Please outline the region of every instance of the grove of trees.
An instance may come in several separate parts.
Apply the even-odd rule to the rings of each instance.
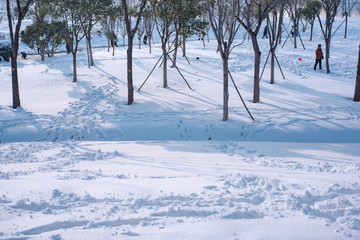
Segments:
[[[275,82],[274,66],[276,57],[275,53],[284,33],[289,34],[287,28],[292,26],[294,48],[296,48],[300,21],[304,32],[310,25],[310,41],[312,40],[314,24],[318,21],[325,44],[325,54],[326,72],[330,74],[329,58],[334,19],[340,14],[339,9],[345,11],[346,21],[352,8],[347,3],[340,0],[81,0],[77,1],[67,0],[6,0],[6,6],[12,50],[11,57],[13,96],[13,108],[20,107],[20,99],[17,68],[17,60],[20,38],[23,43],[38,51],[44,61],[46,56],[51,57],[65,44],[73,59],[73,83],[77,82],[77,56],[79,49],[79,43],[82,39],[86,39],[89,67],[95,64],[92,52],[91,38],[96,25],[108,39],[108,48],[113,47],[113,56],[115,52],[115,44],[117,40],[117,35],[122,36],[124,45],[127,38],[127,64],[128,106],[134,102],[133,69],[132,65],[134,38],[138,37],[140,47],[143,36],[147,36],[144,43],[149,45],[150,55],[154,32],[159,36],[162,53],[163,83],[165,89],[168,85],[168,58],[172,63],[172,67],[176,67],[178,51],[182,50],[182,56],[186,58],[186,40],[190,37],[195,35],[202,39],[204,47],[206,35],[213,34],[217,42],[217,50],[220,54],[222,60],[223,82],[223,121],[228,120],[229,78],[229,60],[232,50],[236,47],[240,47],[247,37],[251,41],[254,54],[253,93],[253,103],[260,102],[260,66],[262,53],[259,46],[258,35],[266,24],[268,31],[271,66],[270,84]],[[20,26],[26,15],[33,22],[20,33]],[[289,17],[291,23],[287,27],[284,23],[284,17]],[[247,36],[238,34],[240,29],[244,30]]]

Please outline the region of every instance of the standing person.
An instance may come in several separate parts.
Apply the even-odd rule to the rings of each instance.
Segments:
[[[319,44],[318,47],[315,52],[316,57],[316,61],[314,66],[314,70],[316,70],[316,67],[319,62],[319,68],[321,71],[322,67],[321,68],[322,64],[321,62],[324,57],[323,58],[323,53],[321,48],[321,44]]]
[[[117,42],[118,40],[116,35],[114,31],[113,32],[112,30],[110,39],[111,43],[111,45],[113,48],[115,44],[116,47],[118,47]]]
[[[66,46],[67,54],[71,53],[71,51],[70,42],[68,41],[66,41]]]
[[[147,35],[145,35],[143,39],[144,46],[145,45],[147,45]]]
[[[265,36],[267,40],[268,36],[267,38],[267,32],[268,30],[266,25],[264,28],[264,30],[262,38],[263,40]]]

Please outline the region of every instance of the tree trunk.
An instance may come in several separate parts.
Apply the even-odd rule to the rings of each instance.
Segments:
[[[90,62],[90,66],[94,66],[94,63],[92,51],[91,38],[90,36],[85,37],[87,38],[89,50]]]
[[[274,84],[275,74],[275,49],[273,48],[270,50],[271,54],[271,71],[270,80],[270,84]]]
[[[18,50],[17,49],[13,49],[11,57],[12,76],[12,84],[13,102],[13,108],[15,109],[20,106],[20,97],[19,90],[18,75],[17,58],[17,54]],[[16,52],[16,56],[15,54]]]
[[[9,31],[11,42],[12,51],[11,54],[11,62],[12,82],[13,104],[14,109],[21,106],[20,103],[20,98],[18,78],[18,71],[17,58],[19,46],[19,38],[21,26],[21,23],[28,10],[31,3],[31,1],[29,0],[26,3],[26,4],[22,10],[21,9],[17,9],[16,13],[17,15],[16,19],[18,20],[15,29],[15,33],[14,35],[13,26],[10,5],[10,0],[6,0],[6,8],[9,26]],[[17,3],[20,4],[19,0]],[[20,7],[19,4],[18,7]]]
[[[221,120],[226,121],[227,121],[228,117],[228,102],[229,98],[228,85],[228,79],[229,75],[228,70],[228,58],[225,52],[226,57],[225,55],[223,58],[223,119]],[[226,52],[226,49],[225,50]]]
[[[186,39],[187,38],[183,37],[183,41],[182,45],[184,45],[182,47],[183,55],[181,56],[186,57]]]
[[[108,52],[110,52],[110,39],[108,37],[107,41],[108,39]]]
[[[346,14],[345,19],[345,30],[344,37],[346,40],[347,35],[347,31],[348,19],[348,14]]]
[[[359,50],[358,61],[357,70],[356,81],[355,92],[353,101],[358,102],[360,101],[360,44],[359,46]]]
[[[44,61],[45,57],[45,50],[44,41],[42,40],[41,39],[40,48],[41,61]]]
[[[205,47],[205,41],[203,31],[201,34],[203,45],[204,49]]]
[[[314,21],[311,25],[310,23],[310,37],[309,41],[312,41],[313,35],[313,31]]]
[[[77,58],[76,53],[76,51],[74,51],[72,52],[73,58],[73,81],[74,83],[77,82],[77,63],[76,56]]]
[[[254,80],[253,99],[253,103],[256,103],[260,101],[260,64],[261,54],[257,41],[256,36],[251,36],[252,38],[254,53],[255,58],[254,67]]]
[[[128,40],[127,60],[127,69],[128,95],[128,105],[130,105],[133,103],[134,99],[134,94],[133,79],[133,75],[132,70],[133,66],[132,61],[133,45],[132,38],[129,37]]]
[[[125,41],[126,35],[123,35],[123,46],[125,46]]]
[[[328,39],[325,40],[326,47],[325,54],[325,58],[326,70],[327,74],[330,73],[329,59],[330,57],[330,40]]]
[[[177,58],[178,47],[176,47],[173,55],[173,63],[171,67],[169,68],[174,68],[176,66]]]
[[[172,64],[171,68],[175,67],[177,59],[178,45],[179,40],[179,36],[178,31],[176,31],[175,40],[174,39],[175,43],[175,48],[173,58],[173,66]]]
[[[148,36],[149,52],[151,55],[152,52],[151,44],[152,45],[151,39],[151,35]]]
[[[278,44],[281,44],[282,40],[282,25],[280,25],[279,28],[279,33]]]
[[[164,56],[163,65],[163,88],[166,88],[168,86],[167,79],[167,62],[168,54],[166,50],[166,44],[165,42],[162,46],[163,56]]]

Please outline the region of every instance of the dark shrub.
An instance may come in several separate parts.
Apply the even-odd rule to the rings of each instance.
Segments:
[[[5,41],[0,41],[0,61],[2,60],[9,61],[11,56],[11,51],[12,51],[10,43],[9,43]]]

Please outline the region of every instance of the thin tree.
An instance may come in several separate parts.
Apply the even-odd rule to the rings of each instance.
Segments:
[[[217,41],[218,45],[217,49],[219,50],[222,59],[223,65],[223,116],[222,120],[227,122],[228,116],[228,109],[229,93],[228,89],[229,81],[229,70],[228,63],[231,51],[238,45],[233,46],[236,34],[240,26],[239,22],[235,20],[238,15],[239,1],[235,0],[231,1],[223,0],[217,0],[215,1],[207,0],[207,10],[209,18],[210,25],[213,31]],[[230,19],[230,24],[228,27],[226,23]],[[228,34],[226,33],[228,29]]]
[[[119,22],[122,22],[123,15],[122,8],[119,4],[114,4],[108,8],[105,12],[105,14],[100,22],[101,27],[107,39],[108,47],[108,52],[110,52],[110,42],[115,40],[113,35],[112,32],[115,31],[116,22],[117,22],[119,28]],[[114,47],[114,43],[113,46],[113,56],[115,51]],[[125,37],[123,41],[125,44]]]
[[[183,57],[186,57],[186,47],[187,39],[192,36],[196,35],[201,38],[202,38],[203,45],[205,48],[205,42],[204,38],[206,34],[206,29],[207,25],[210,25],[208,23],[203,20],[205,19],[200,18],[199,15],[198,16],[189,20],[180,31],[182,38],[182,47]],[[202,8],[197,8],[198,12],[198,14],[201,14]]]
[[[176,15],[173,20],[173,25],[175,32],[175,37],[173,41],[174,49],[173,60],[173,64],[171,67],[171,68],[175,67],[177,59],[177,54],[180,43],[181,45],[179,35],[180,37],[180,32],[183,26],[183,19],[189,14],[186,10],[185,7],[187,0],[178,0],[180,1],[176,1],[173,7],[174,7],[177,14]]]
[[[23,5],[21,0],[16,0],[16,16],[17,22],[15,28],[15,32],[14,32],[12,20],[13,16],[12,14],[12,10],[10,6],[10,0],[6,0],[6,5],[7,13],[11,43],[12,50],[11,57],[11,62],[12,84],[13,106],[14,109],[21,106],[20,101],[19,85],[18,78],[18,69],[17,60],[19,45],[19,39],[21,24],[25,16],[29,9],[32,0],[26,0]]]
[[[350,13],[351,9],[348,9],[347,4],[348,2],[350,6],[350,0],[344,0],[342,1],[343,3],[342,7],[343,11],[343,15],[345,18],[345,27],[344,38],[348,37],[347,36],[348,21],[348,17],[349,15],[348,10]]]
[[[208,14],[204,14],[202,18],[202,20],[205,24],[205,30],[207,38],[207,42],[210,42],[209,36],[209,32],[211,27],[209,23]],[[205,48],[205,43],[203,40],[203,45]]]
[[[268,32],[270,49],[271,69],[270,80],[270,84],[273,84],[275,80],[275,59],[276,55],[275,54],[277,47],[278,46],[280,37],[282,33],[282,28],[284,13],[286,1],[284,0],[280,0],[282,1],[278,1],[278,5],[270,12],[272,13],[268,15],[267,20]]]
[[[342,9],[342,17],[346,17],[345,18],[341,24],[338,27],[333,34],[334,35],[337,31],[343,24],[345,21],[345,25],[344,38],[348,37],[347,36],[348,24],[348,17],[350,17],[350,13],[352,12],[354,7],[358,4],[358,0],[343,0],[341,5],[340,3],[339,7]]]
[[[321,5],[320,1],[316,0],[306,0],[306,6],[300,12],[300,17],[310,24],[310,37],[309,41],[312,41],[313,34],[313,30],[314,24],[316,18],[320,13],[321,9]]]
[[[132,1],[122,0],[122,5],[124,13],[124,20],[126,24],[127,34],[128,38],[127,61],[127,65],[128,99],[128,105],[132,104],[134,100],[133,74],[133,64],[132,62],[133,58],[132,53],[133,55],[133,42],[139,25],[141,20],[142,13],[146,5],[146,0],[142,0],[140,1],[140,5],[136,6],[133,7],[137,9],[137,13],[135,18],[136,20],[134,27],[132,24],[132,17],[129,11],[131,6],[130,4],[131,2]]]
[[[48,13],[47,8],[47,1],[45,0],[33,0],[33,1],[29,8],[29,14],[32,18],[32,19],[35,24],[37,31],[36,42],[38,50],[40,51],[41,61],[44,61],[45,57],[46,34],[47,32],[47,23],[45,19]]]
[[[77,56],[79,43],[85,36],[83,31],[83,27],[80,20],[82,12],[81,9],[81,5],[79,1],[65,0],[51,0],[54,1],[52,5],[53,6],[52,13],[54,18],[58,18],[65,22],[66,26],[66,41],[70,48],[70,52],[72,53],[73,61],[73,83],[77,82]]]
[[[0,14],[0,23],[1,23],[4,17],[5,15],[6,17],[6,10],[5,12],[6,6],[6,2],[4,1],[0,1],[0,11],[1,9]],[[4,12],[3,10],[4,8]]]
[[[147,5],[147,6],[144,10],[143,14],[143,18],[145,30],[145,34],[146,34],[149,47],[149,51],[151,55],[151,50],[153,31],[155,26],[155,22],[153,13],[149,5]]]
[[[93,56],[92,51],[91,37],[91,33],[95,25],[105,16],[112,4],[112,0],[79,0],[81,13],[79,14],[80,20],[85,36],[88,49],[89,60],[90,60],[89,66],[93,66],[94,64]]]
[[[293,38],[294,48],[297,48],[297,38],[299,35],[299,24],[301,8],[302,8],[305,2],[305,0],[288,0],[288,14],[292,23],[292,30]]]
[[[127,34],[126,24],[124,20],[124,16],[123,16],[118,20],[117,25],[118,32],[117,30],[117,32],[122,36],[123,42],[123,46],[125,46],[125,41]]]
[[[353,101],[358,102],[360,101],[360,44],[359,46],[359,50],[358,61],[357,68],[356,83],[354,96]]]
[[[254,52],[254,80],[253,99],[253,103],[256,103],[260,101],[260,67],[261,53],[260,48],[258,42],[257,36],[260,30],[262,24],[268,14],[274,7],[276,2],[272,0],[244,0],[243,4],[240,8],[239,15],[237,19],[243,27],[247,32],[251,39]]]
[[[325,11],[325,26],[323,25],[319,15],[317,16],[324,39],[326,48],[325,50],[325,54],[326,72],[330,74],[330,67],[329,63],[330,53],[330,49],[332,34],[332,29],[336,14],[337,14],[338,9],[340,2],[340,0],[321,0],[323,10]]]
[[[205,2],[194,0],[183,0],[183,6],[180,11],[180,15],[177,17],[179,24],[179,34],[181,38],[178,37],[178,42],[177,46],[182,46],[181,48],[183,53],[182,57],[186,57],[186,43],[188,38],[196,34],[203,39],[205,32],[206,24],[201,17],[207,11],[205,10],[206,6]],[[175,55],[174,57],[174,61],[176,64]],[[203,43],[204,45],[204,40]]]
[[[139,42],[139,49],[141,49],[141,47],[142,39],[145,33],[145,28],[144,19],[142,18],[140,22],[138,27],[137,34]]]
[[[174,33],[174,29],[171,29],[174,19],[177,13],[174,6],[178,0],[150,0],[151,6],[154,13],[155,23],[156,28],[161,40],[161,47],[163,55],[163,88],[166,88],[168,86],[167,71],[167,63],[169,47],[170,36]]]
[[[197,29],[200,24],[198,23],[202,22],[198,17],[202,16],[203,10],[203,6],[202,1],[194,0],[181,0],[175,2],[174,8],[177,13],[174,19],[173,25],[175,30],[174,46],[173,65],[174,68],[176,64],[178,48],[182,45],[183,55],[185,58],[186,54],[186,49],[185,45],[186,43],[186,39],[190,36],[194,34],[198,31]]]

